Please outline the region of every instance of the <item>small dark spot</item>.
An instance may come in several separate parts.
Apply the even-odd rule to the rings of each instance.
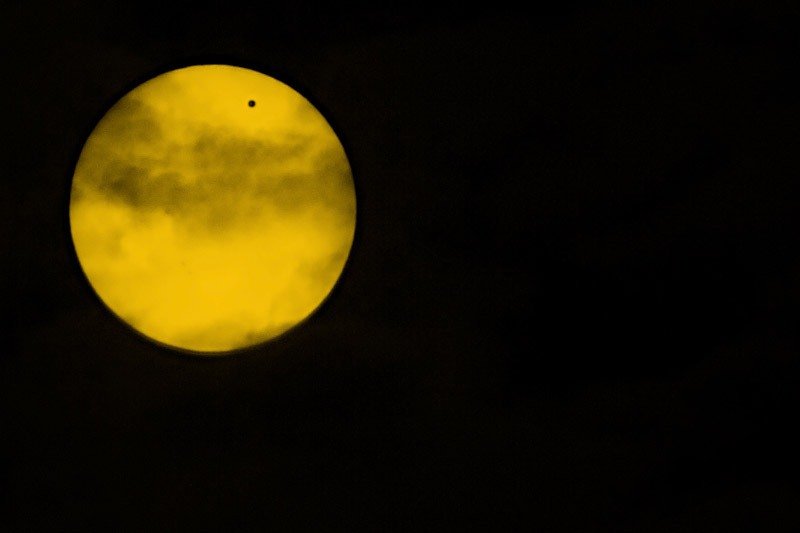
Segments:
[[[255,106],[255,102],[254,100],[250,100],[248,103],[249,107],[253,107]]]

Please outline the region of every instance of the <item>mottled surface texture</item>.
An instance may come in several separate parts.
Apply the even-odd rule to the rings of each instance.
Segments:
[[[328,123],[308,101],[283,83],[251,70],[225,65],[200,65],[166,72],[134,89],[110,109],[88,138],[77,163],[71,192],[70,223],[77,256],[89,281],[103,302],[136,330],[163,344],[204,353],[217,353],[244,347],[275,337],[306,318],[326,298],[344,268],[355,230],[355,195],[351,171],[344,150]],[[256,110],[246,105],[248,95],[257,96],[263,104]]]

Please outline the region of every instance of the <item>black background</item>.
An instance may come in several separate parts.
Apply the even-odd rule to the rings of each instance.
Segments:
[[[656,5],[600,8],[565,2],[550,7],[489,5],[325,7],[294,1],[274,5],[197,2],[2,4],[2,273],[2,486],[4,530],[427,531],[795,531],[800,525],[797,461],[798,339],[797,94],[791,83],[796,12],[740,6]],[[328,117],[348,149],[356,182],[359,212],[356,241],[345,273],[330,299],[309,322],[276,342],[223,359],[194,358],[148,343],[106,312],[85,282],[71,247],[66,210],[71,176],[83,141],[110,104],[137,84],[163,71],[195,63],[230,63],[270,73],[301,91]]]

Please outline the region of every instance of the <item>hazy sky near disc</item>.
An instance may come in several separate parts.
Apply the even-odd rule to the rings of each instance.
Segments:
[[[206,66],[177,70],[152,79],[122,98],[103,118],[87,141],[75,170],[70,213],[73,237],[82,267],[96,291],[109,307],[139,331],[161,342],[200,351],[223,351],[275,336],[304,318],[318,306],[338,279],[351,246],[355,221],[355,198],[350,167],[341,144],[327,122],[310,103],[286,85],[259,73],[234,67]]]

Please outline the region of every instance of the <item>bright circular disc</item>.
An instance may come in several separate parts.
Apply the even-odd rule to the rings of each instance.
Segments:
[[[324,117],[300,94],[278,80],[253,70],[225,65],[198,65],[167,72],[142,84],[121,98],[100,120],[83,147],[73,177],[69,213],[71,232],[78,259],[93,289],[110,310],[144,336],[161,343],[194,352],[223,353],[273,339],[307,318],[326,298],[342,273],[353,241],[356,215],[356,199],[351,169],[341,143]]]

